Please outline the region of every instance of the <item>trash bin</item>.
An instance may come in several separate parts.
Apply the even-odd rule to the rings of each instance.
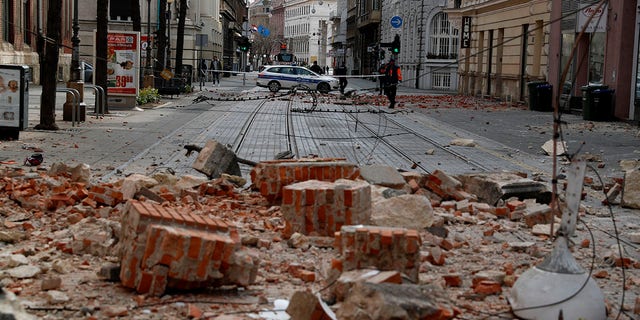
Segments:
[[[609,121],[612,117],[612,99],[614,90],[608,89],[608,86],[602,85],[590,85],[581,87],[582,93],[582,114],[584,120],[599,121]]]
[[[529,109],[536,111],[553,111],[552,102],[552,85],[547,82],[543,81],[534,81],[527,84],[529,92]]]

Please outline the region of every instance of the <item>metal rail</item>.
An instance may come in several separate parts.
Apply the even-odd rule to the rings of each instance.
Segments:
[[[103,116],[106,103],[106,95],[105,90],[103,87],[96,85],[86,85],[85,83],[85,87],[86,87],[94,89],[95,97],[95,102],[94,113],[98,116]]]
[[[75,126],[76,118],[77,120],[76,115],[77,115],[79,119],[79,112],[80,106],[79,108],[80,96],[79,92],[77,89],[69,88],[57,88],[56,91],[59,92],[71,93],[73,98],[72,107],[72,127]]]

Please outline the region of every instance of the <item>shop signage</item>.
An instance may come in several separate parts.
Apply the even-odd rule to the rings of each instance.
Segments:
[[[606,3],[602,5],[598,8],[598,3],[591,5],[583,3],[580,3],[580,7],[581,9],[577,14],[576,32],[581,32],[586,24],[585,32],[589,33],[598,32],[605,32],[607,23],[607,7]],[[592,17],[590,21],[589,20],[590,17]],[[587,25],[587,20],[589,22]]]
[[[467,16],[463,16],[462,18],[462,22],[461,43],[461,48],[469,48],[471,44],[471,17]]]

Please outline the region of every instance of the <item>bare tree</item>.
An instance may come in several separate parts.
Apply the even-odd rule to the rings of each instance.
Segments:
[[[97,19],[96,44],[96,55],[95,80],[97,85],[105,88],[105,94],[107,94],[107,68],[108,46],[107,40],[108,28],[108,0],[97,0]],[[106,102],[103,112],[108,113],[108,106]]]
[[[62,0],[48,0],[47,23],[45,37],[45,43],[43,52],[44,56],[43,63],[40,70],[40,77],[42,85],[42,90],[40,112],[40,123],[34,129],[47,130],[58,130],[59,128],[55,122],[56,94],[58,64],[59,58],[59,49],[61,38],[61,21],[60,17],[62,4]]]
[[[183,55],[184,47],[184,32],[186,19],[187,5],[187,0],[180,0],[178,16],[177,42],[176,45],[176,73],[181,72],[182,66]]]

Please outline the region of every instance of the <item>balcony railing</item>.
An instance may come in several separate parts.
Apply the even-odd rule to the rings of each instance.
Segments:
[[[379,24],[381,21],[381,11],[379,10],[373,10],[357,17],[357,27],[360,28],[367,26],[371,24]]]

